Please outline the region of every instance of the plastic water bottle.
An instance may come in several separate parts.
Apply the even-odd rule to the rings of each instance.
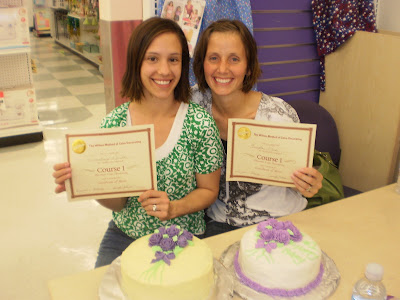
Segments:
[[[362,279],[358,280],[353,288],[352,300],[386,300],[387,295],[386,290],[382,282],[383,274],[383,267],[379,264],[375,263],[371,263],[366,266],[365,275]]]

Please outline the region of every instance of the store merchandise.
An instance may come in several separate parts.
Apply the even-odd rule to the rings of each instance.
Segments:
[[[23,7],[16,7],[12,8],[0,8],[0,49],[30,48],[29,30],[27,10]]]
[[[365,272],[365,276],[356,282],[355,286],[353,288],[352,300],[386,300],[387,294],[386,296],[386,291],[385,287],[382,282],[383,274],[383,267],[379,264],[375,263],[371,263],[366,266]]]
[[[272,296],[289,297],[298,296],[306,294],[319,285],[322,279],[324,270],[321,258],[322,253],[320,248],[316,242],[309,236],[303,232],[301,232],[289,221],[281,222],[274,219],[270,219],[260,223],[255,227],[246,232],[240,242],[240,247],[236,255],[234,262],[235,271],[242,283],[259,292]]]
[[[211,251],[205,242],[193,236],[190,232],[183,230],[178,226],[173,225],[168,227],[162,227],[156,230],[154,234],[145,236],[135,241],[125,250],[121,256],[121,270],[122,280],[121,285],[122,289],[129,299],[140,300],[157,299],[170,300],[203,300],[208,299],[214,286],[213,256]]]
[[[37,113],[35,92],[35,88],[20,88],[22,89],[17,89],[0,91],[0,129],[19,127],[26,126],[30,126],[39,124]]]

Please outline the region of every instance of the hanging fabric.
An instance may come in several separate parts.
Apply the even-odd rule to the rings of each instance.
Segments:
[[[213,22],[220,19],[236,19],[242,21],[253,34],[253,23],[251,11],[251,7],[250,0],[206,0],[206,4],[203,16],[203,18],[199,34]],[[190,69],[190,75],[189,73],[190,84],[193,85],[196,83],[195,77],[192,68],[192,60],[191,58]],[[158,7],[163,8],[165,0],[159,0],[159,4]],[[161,13],[161,9],[159,9],[158,14],[160,17]]]
[[[376,32],[376,20],[373,0],[312,0],[311,4],[313,15],[313,25],[316,36],[318,54],[320,58],[320,90],[325,91],[325,56],[330,53],[334,52],[337,48],[351,37],[358,30],[372,32]]]

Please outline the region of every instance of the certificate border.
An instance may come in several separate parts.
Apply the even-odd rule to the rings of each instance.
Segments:
[[[69,140],[74,137],[97,136],[107,135],[111,135],[142,132],[147,132],[149,151],[148,151],[150,159],[150,166],[154,165],[153,164],[153,158],[151,154],[152,145],[151,142],[151,128],[147,128],[143,129],[135,129],[123,131],[115,132],[94,133],[82,134],[65,134],[67,149],[67,159],[70,163],[70,144]],[[80,197],[87,197],[99,195],[118,194],[137,193],[145,191],[149,189],[134,190],[130,191],[98,193],[93,193],[76,195],[74,191],[72,176],[70,179],[71,200],[76,199]],[[151,168],[151,189],[156,189],[154,185],[154,175],[153,168]]]
[[[291,129],[308,131],[309,135],[308,138],[307,163],[307,167],[310,162],[310,154],[312,146],[311,143],[312,138],[313,128],[307,128],[287,126],[282,125],[258,124],[246,122],[232,121],[232,132],[231,153],[230,170],[229,179],[235,180],[235,178],[246,178],[260,181],[269,182],[274,182],[282,184],[289,184],[293,185],[293,182],[288,181],[284,181],[269,179],[244,175],[240,175],[234,174],[233,164],[234,160],[234,151],[236,126],[241,126],[264,127],[278,128],[287,129]]]

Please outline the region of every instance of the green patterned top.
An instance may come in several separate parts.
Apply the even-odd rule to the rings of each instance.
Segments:
[[[180,199],[196,189],[196,174],[210,174],[221,167],[223,158],[223,152],[218,130],[212,117],[202,108],[197,104],[191,102],[187,104],[181,104],[167,141],[156,152],[157,188],[161,191],[165,191],[171,201]],[[113,212],[113,220],[118,227],[129,236],[136,239],[151,233],[156,229],[162,226],[178,225],[196,235],[204,233],[205,229],[204,210],[162,222],[158,218],[148,215],[137,200],[138,197],[129,197],[125,207],[119,212]],[[129,101],[114,109],[104,118],[101,125],[102,128],[121,127],[127,126],[129,118],[128,113]],[[157,152],[162,147],[165,151],[165,146],[170,149],[161,154]],[[172,145],[164,145],[168,142]]]

